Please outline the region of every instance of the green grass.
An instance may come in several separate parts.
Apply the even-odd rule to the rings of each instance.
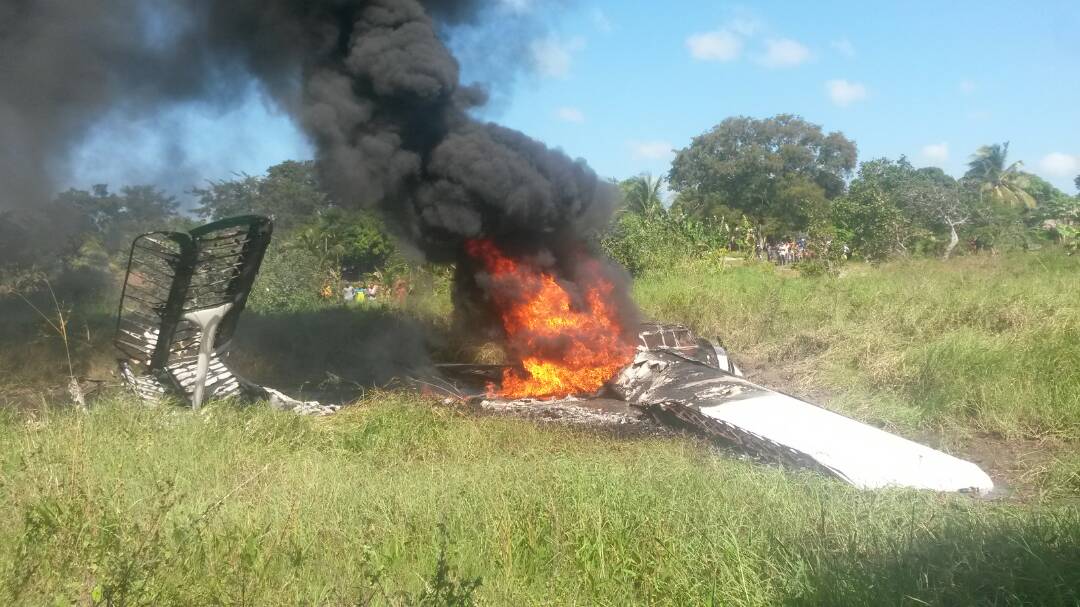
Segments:
[[[801,391],[825,390],[837,394],[827,404],[867,419],[903,429],[953,427],[1012,437],[1053,437],[1074,441],[1080,439],[1080,257],[1067,257],[1058,252],[958,258],[947,262],[925,258],[876,266],[848,265],[837,277],[803,277],[764,266],[722,268],[694,262],[637,280],[634,296],[650,318],[684,321],[703,335],[719,335],[738,358],[790,372]]]
[[[877,267],[850,265],[837,277],[808,278],[766,266],[726,267],[688,261],[636,281],[635,296],[649,317],[688,323],[704,336],[720,335],[738,359],[793,393],[820,395],[828,405],[909,434],[927,433],[1008,447],[1017,455],[1009,479],[1038,488],[1000,502],[908,491],[861,492],[811,472],[787,471],[730,458],[693,439],[623,439],[605,433],[472,416],[398,393],[380,393],[326,420],[219,403],[197,416],[179,407],[144,407],[116,394],[99,399],[88,414],[78,414],[42,389],[63,384],[67,371],[58,338],[18,300],[0,302],[0,605],[364,605],[516,604],[959,605],[1080,605],[1080,326],[1080,258],[1046,254],[897,262]],[[395,310],[331,308],[290,315],[248,314],[232,361],[266,382],[324,381],[326,370],[358,384],[377,379],[383,362],[409,361],[425,348],[447,357],[468,348],[449,339],[445,277],[400,320]],[[108,343],[113,305],[70,297],[74,372],[104,378],[114,364]]]
[[[88,414],[46,409],[5,415],[0,426],[0,605],[92,604],[94,597],[120,605],[354,605],[375,593],[375,604],[450,604],[433,598],[435,589],[469,595],[468,580],[481,579],[472,597],[482,604],[951,605],[1075,605],[1080,597],[1080,511],[1059,502],[1014,505],[909,491],[860,492],[817,474],[781,470],[719,456],[700,443],[678,439],[621,439],[585,431],[541,427],[513,420],[471,417],[422,401],[388,393],[326,420],[218,404],[199,416],[173,407],[146,408],[119,397],[99,404]],[[441,542],[445,575],[437,576]]]

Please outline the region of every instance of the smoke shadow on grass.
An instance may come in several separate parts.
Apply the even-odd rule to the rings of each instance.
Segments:
[[[805,582],[782,602],[791,606],[848,605],[1080,605],[1080,511],[1067,507],[1051,507],[1030,516],[1012,518],[1001,512],[988,512],[979,506],[946,515],[942,521],[916,521],[906,541],[893,534],[882,534],[895,539],[877,546],[816,538],[792,550],[801,561],[811,564]]]
[[[0,291],[0,406],[35,407],[41,405],[43,398],[67,399],[67,377],[70,372],[79,377],[89,377],[104,381],[109,378],[114,367],[117,354],[111,343],[115,322],[115,301],[106,297],[104,287],[110,284],[104,272],[88,269],[76,271],[67,270],[52,278],[47,285],[34,283],[25,289],[9,292]],[[61,325],[67,333],[66,345],[60,330]]]
[[[277,313],[245,312],[230,349],[228,364],[247,379],[287,391],[298,391],[307,396],[331,393],[344,397],[351,393],[358,395],[366,388],[383,385],[397,377],[423,374],[431,369],[430,351],[442,337],[439,331],[417,320],[388,309],[375,307],[339,307],[301,312]]]

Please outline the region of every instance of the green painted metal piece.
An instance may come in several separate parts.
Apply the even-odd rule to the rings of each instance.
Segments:
[[[178,379],[179,370],[199,359],[199,352],[218,352],[225,348],[233,336],[272,234],[272,220],[259,216],[240,216],[217,221],[187,232],[151,232],[137,237],[132,244],[119,310],[114,342],[136,374],[150,374],[178,389],[190,398],[197,390]],[[198,314],[211,309],[222,310],[214,320],[214,331],[206,332],[200,321],[207,314]],[[205,380],[205,371],[198,383]],[[208,344],[201,343],[208,336]]]

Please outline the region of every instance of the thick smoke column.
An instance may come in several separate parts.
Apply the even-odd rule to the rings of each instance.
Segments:
[[[413,0],[80,0],[4,0],[0,7],[0,135],[4,143],[0,157],[0,210],[38,203],[49,198],[54,178],[63,173],[65,155],[107,111],[122,111],[134,116],[151,114],[166,104],[191,100],[227,103],[240,97],[254,78],[304,129],[316,144],[321,174],[340,202],[378,207],[404,237],[436,262],[457,259],[464,239],[483,235],[501,240],[529,239],[543,245],[557,238],[578,236],[604,222],[610,211],[614,192],[585,165],[514,131],[474,120],[466,112],[485,101],[484,91],[459,83],[459,66],[438,36],[439,27],[476,20],[486,6],[478,1],[430,0],[423,5]]]
[[[467,112],[487,101],[484,89],[460,83],[459,66],[438,34],[448,26],[474,23],[493,7],[474,0],[133,0],[0,0],[0,137],[4,142],[0,159],[0,233],[4,209],[44,205],[69,151],[105,113],[120,112],[133,117],[151,116],[170,104],[195,100],[223,105],[236,102],[256,83],[301,126],[315,144],[320,175],[339,203],[378,209],[401,238],[434,262],[458,262],[455,290],[459,319],[493,319],[481,269],[464,251],[466,242],[482,238],[560,278],[571,297],[582,302],[588,286],[579,284],[574,267],[590,234],[608,220],[615,200],[615,188],[604,182],[585,164],[513,130],[475,120]],[[614,301],[626,304],[625,289],[619,288]]]

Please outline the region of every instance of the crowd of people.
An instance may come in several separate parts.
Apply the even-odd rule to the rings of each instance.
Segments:
[[[410,285],[402,278],[398,278],[389,290],[376,280],[365,282],[345,282],[341,289],[341,296],[345,303],[377,301],[391,298],[398,303],[403,303],[408,294]]]
[[[798,239],[786,239],[767,244],[764,251],[764,257],[769,261],[781,265],[787,265],[799,262],[812,257],[812,253],[807,246],[807,239],[803,237]],[[759,256],[762,254],[759,249]]]
[[[797,239],[788,238],[773,242],[768,242],[764,248],[759,245],[757,249],[757,259],[767,261],[780,265],[788,265],[815,258],[815,251],[809,247],[807,237],[801,237]],[[843,244],[841,254],[844,259],[848,259],[852,252],[848,244]],[[823,244],[826,250],[832,245],[832,240]]]

